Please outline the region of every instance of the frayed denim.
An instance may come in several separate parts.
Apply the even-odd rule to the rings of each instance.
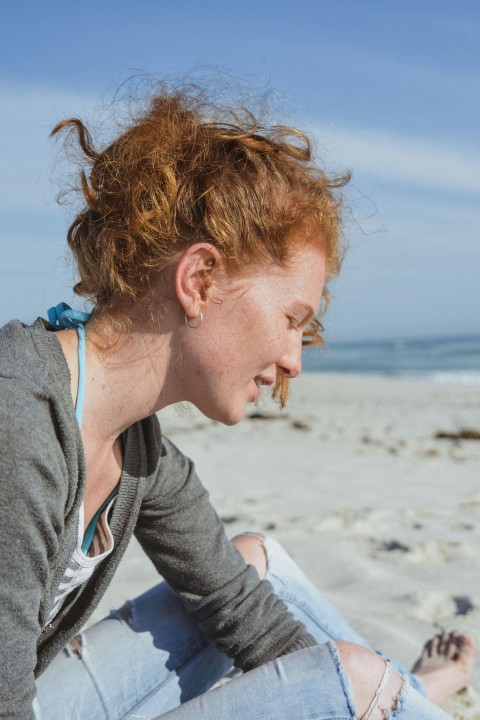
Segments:
[[[161,583],[117,610],[79,635],[52,662],[37,682],[37,697],[33,706],[37,720],[148,720],[160,717],[165,720],[353,720],[357,718],[348,680],[334,641],[345,640],[369,647],[368,643],[354,631],[317,590],[278,543],[271,538],[264,538],[268,567],[267,578],[296,618],[304,623],[320,645],[292,653],[237,677],[210,690],[215,683],[232,671],[232,661],[212,646],[184,610],[182,604],[166,583]],[[446,720],[450,717],[422,696],[424,688],[420,679],[391,659],[392,667],[405,678],[393,711],[387,711],[386,720]]]

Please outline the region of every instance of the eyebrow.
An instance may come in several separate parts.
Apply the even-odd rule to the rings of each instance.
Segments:
[[[298,301],[294,303],[295,307],[300,308],[305,311],[306,315],[305,313],[304,321],[307,322],[311,320],[315,317],[315,312],[311,306],[301,301]]]

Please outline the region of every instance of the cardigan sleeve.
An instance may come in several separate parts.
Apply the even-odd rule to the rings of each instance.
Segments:
[[[58,465],[59,456],[51,445],[43,442],[42,422],[49,418],[49,409],[31,398],[18,381],[5,378],[0,378],[0,620],[0,718],[30,720],[33,716],[32,703],[35,693],[34,672],[37,660],[37,640],[41,630],[39,616],[42,594],[49,577],[49,556],[55,553],[58,543],[58,530],[62,522],[60,511],[62,500],[59,478],[64,474]]]
[[[276,596],[270,583],[260,580],[254,567],[246,565],[243,558],[226,536],[222,524],[210,502],[208,493],[196,475],[193,463],[187,458],[167,439],[163,436],[161,453],[154,482],[143,501],[135,532],[137,538],[160,573],[180,596],[188,612],[194,615],[205,634],[219,650],[233,658],[237,667],[248,670],[289,652],[316,644],[303,625],[295,620],[281,599]]]

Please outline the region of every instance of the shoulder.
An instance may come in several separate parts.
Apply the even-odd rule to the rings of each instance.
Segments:
[[[7,456],[11,451],[17,455],[16,460],[29,455],[32,448],[39,447],[45,438],[45,431],[54,429],[48,398],[40,389],[36,390],[29,382],[17,377],[0,377],[0,440],[3,456]]]
[[[32,447],[39,447],[47,429],[52,429],[54,425],[52,421],[51,400],[59,393],[55,383],[50,383],[51,363],[47,355],[42,355],[38,350],[35,336],[42,332],[39,325],[28,326],[16,321],[12,321],[0,329],[0,436],[3,448],[17,448],[27,451]]]
[[[45,321],[38,319],[34,324],[29,326],[15,320],[0,328],[0,411],[7,426],[18,425],[27,428],[38,421],[45,420],[47,425],[52,425],[52,415],[62,414],[61,410],[63,406],[68,414],[71,409],[70,380],[68,368],[59,343]]]
[[[66,456],[64,442],[59,433],[59,425],[48,398],[42,393],[35,393],[30,386],[17,379],[0,377],[0,446],[2,450],[0,454],[0,484],[4,499],[8,497],[11,503],[36,497],[35,503],[65,505],[71,492],[69,483],[71,459]]]
[[[47,322],[39,318],[31,325],[27,325],[17,320],[13,320],[0,328],[0,377],[20,380],[37,388],[52,388],[52,378],[58,377],[61,383],[68,385],[70,380],[68,368],[59,343]]]
[[[35,348],[32,335],[32,331],[35,326],[29,326],[17,320],[13,320],[0,328],[0,374],[20,372],[28,365],[32,354],[35,354]]]
[[[69,390],[69,381],[62,366],[61,349],[53,335],[37,323],[30,327],[14,321],[0,329],[0,448],[0,482],[10,488],[16,487],[20,492],[20,485],[29,486],[35,482],[46,491],[57,493],[66,485],[66,478],[72,474],[67,468],[76,466],[78,455],[78,438]],[[47,351],[52,344],[52,352]]]

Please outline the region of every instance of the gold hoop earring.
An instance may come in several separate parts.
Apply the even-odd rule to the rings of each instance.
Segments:
[[[203,314],[200,310],[198,314],[195,318],[191,318],[185,314],[185,323],[189,328],[196,329],[202,324],[203,318]],[[192,319],[194,322],[194,324],[191,324]]]

